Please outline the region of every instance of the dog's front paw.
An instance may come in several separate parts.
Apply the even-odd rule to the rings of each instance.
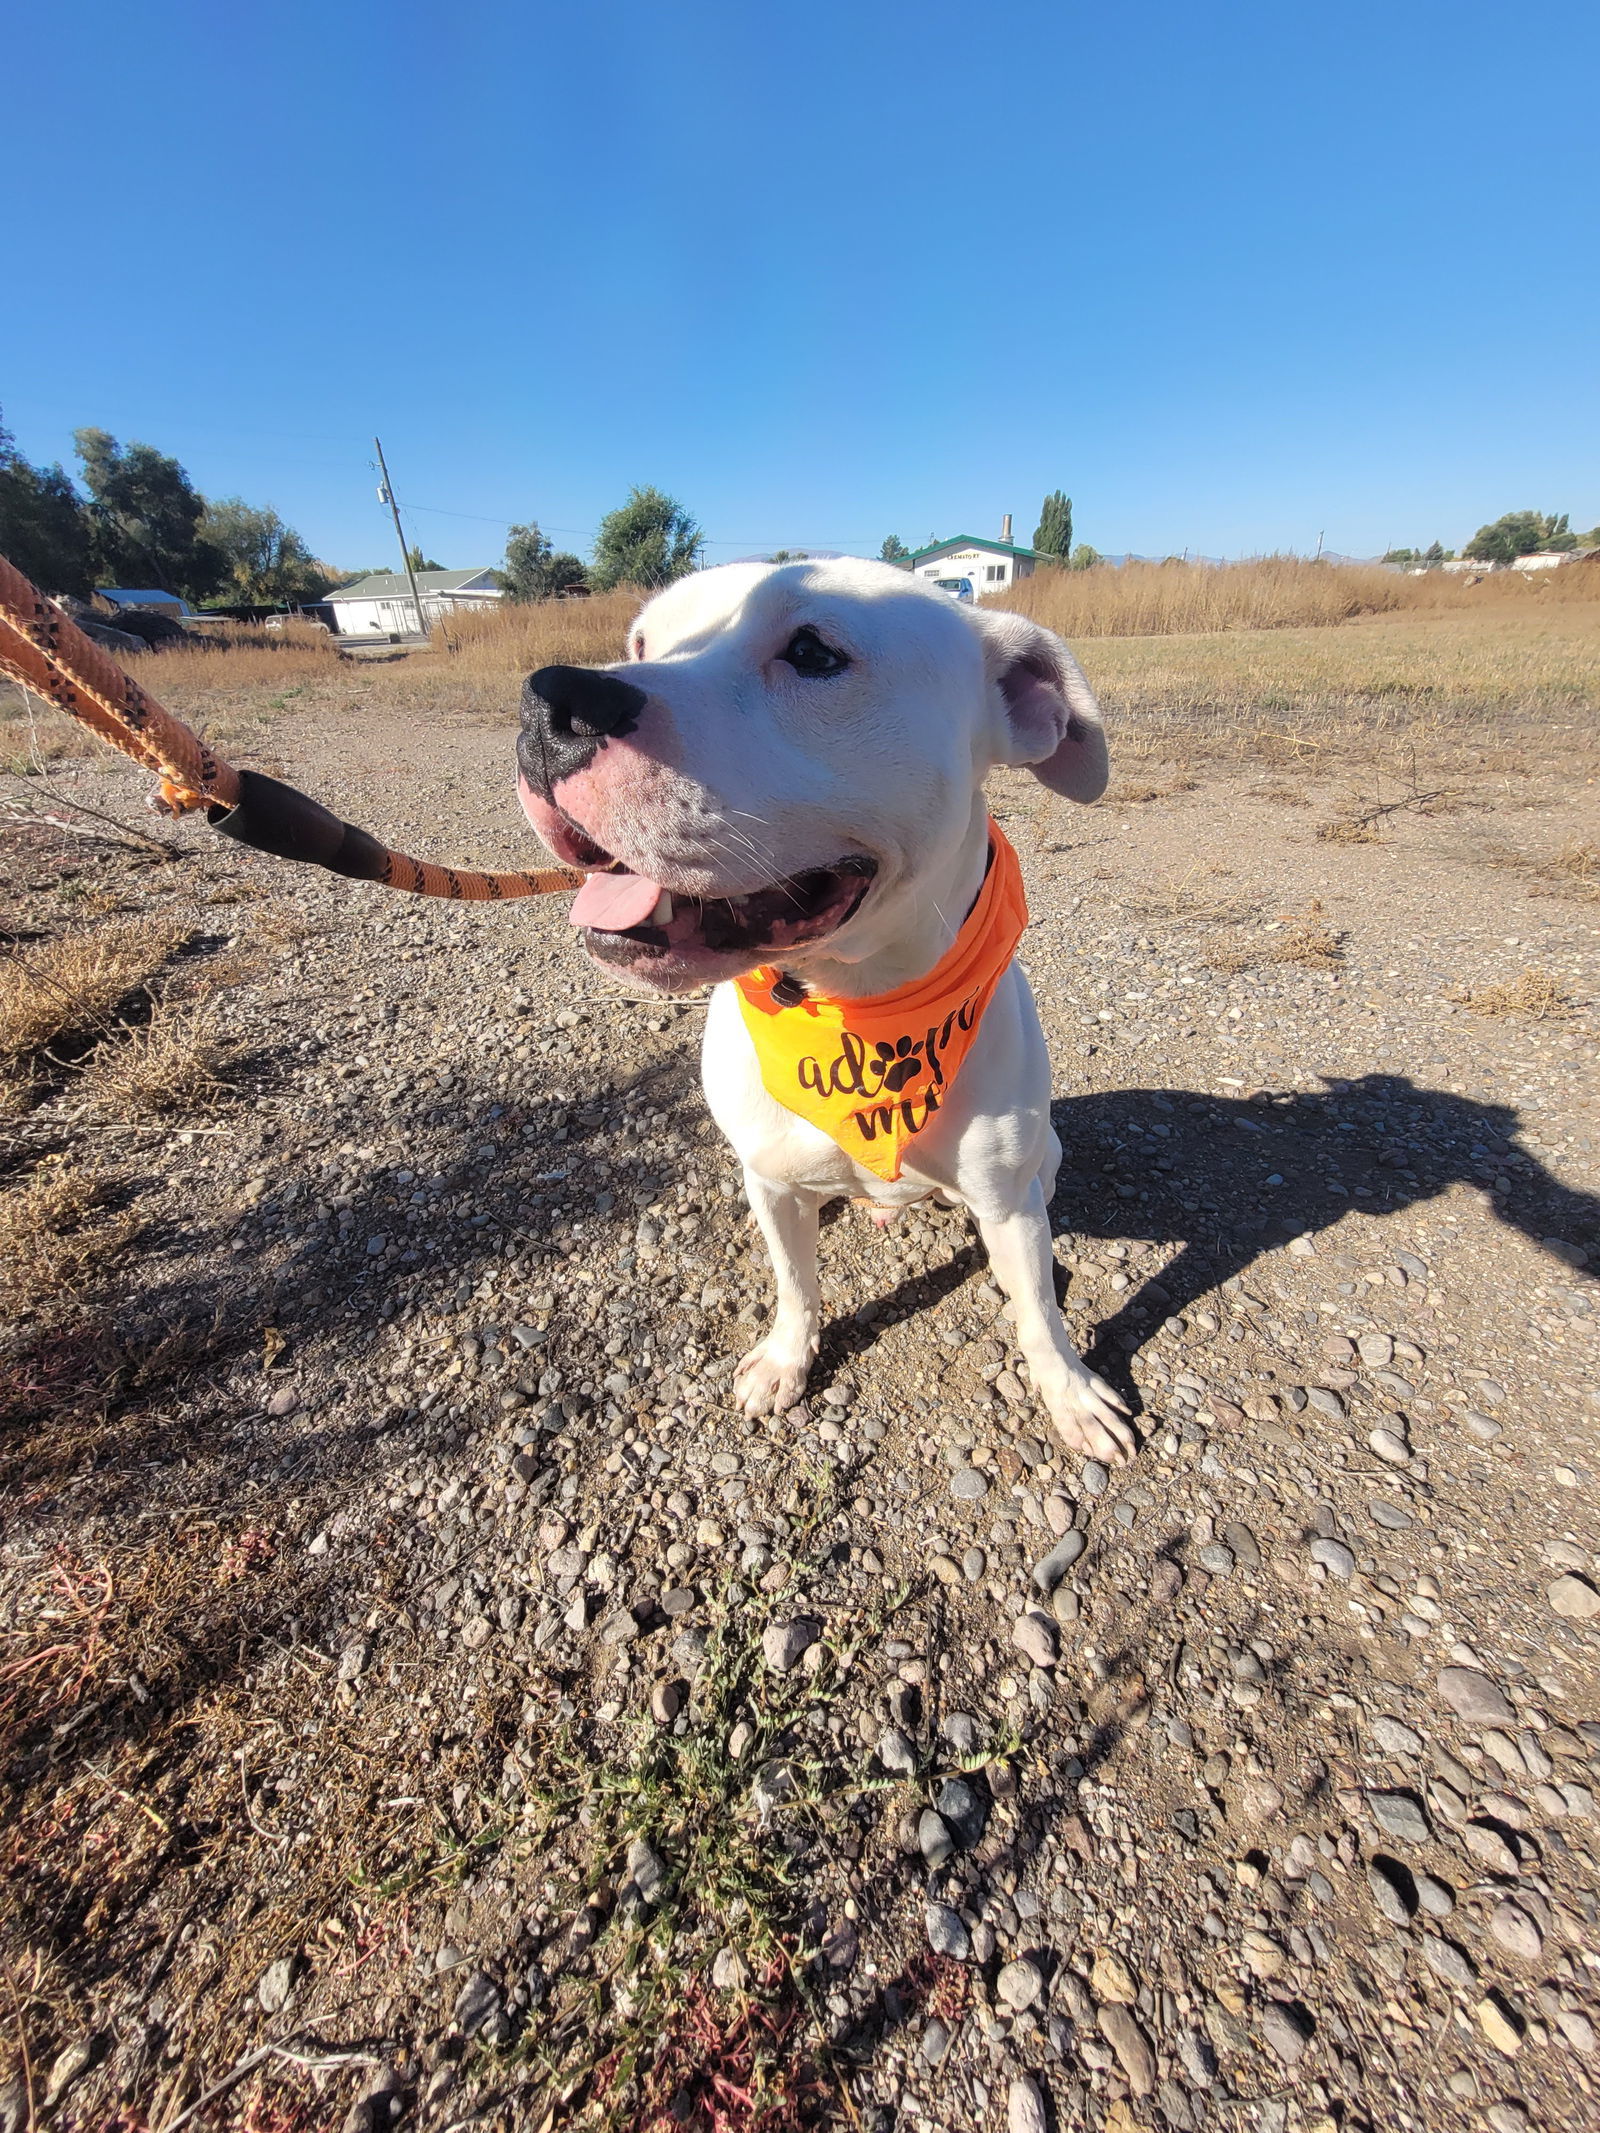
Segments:
[[[771,1334],[743,1357],[732,1376],[735,1402],[745,1415],[753,1417],[786,1412],[802,1399],[809,1371],[810,1352],[797,1359],[792,1348]]]
[[[1115,1465],[1133,1457],[1137,1442],[1127,1419],[1126,1405],[1106,1382],[1086,1369],[1080,1375],[1063,1372],[1059,1381],[1040,1388],[1058,1437],[1070,1449]]]

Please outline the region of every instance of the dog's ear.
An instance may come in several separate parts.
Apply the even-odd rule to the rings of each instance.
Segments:
[[[1109,757],[1099,706],[1071,651],[1057,635],[1024,617],[999,610],[968,609],[983,643],[987,681],[999,729],[995,760],[1014,766],[1026,765],[1052,790],[1078,802],[1092,802],[1104,792],[1109,774]]]

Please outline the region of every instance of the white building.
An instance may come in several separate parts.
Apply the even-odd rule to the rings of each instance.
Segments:
[[[373,575],[331,592],[319,605],[330,612],[335,633],[348,636],[400,636],[416,634],[416,613],[407,578],[398,572]],[[490,567],[473,570],[423,570],[416,574],[427,628],[453,612],[485,608],[504,597]]]
[[[974,599],[1003,591],[1019,579],[1033,574],[1038,558],[1035,551],[1015,545],[1009,538],[1009,516],[1003,529],[1007,537],[998,542],[971,536],[958,536],[913,552],[906,566],[914,575],[950,587],[960,581],[970,582]]]

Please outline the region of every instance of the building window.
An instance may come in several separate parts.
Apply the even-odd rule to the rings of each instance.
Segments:
[[[1006,567],[1003,563],[987,565],[985,571],[986,581],[991,583],[1004,581],[1006,574]]]

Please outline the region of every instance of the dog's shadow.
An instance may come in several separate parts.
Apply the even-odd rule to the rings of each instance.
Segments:
[[[1459,1183],[1477,1187],[1493,1216],[1549,1249],[1554,1270],[1586,1285],[1600,1265],[1600,1197],[1565,1185],[1516,1142],[1521,1120],[1515,1107],[1421,1086],[1400,1075],[1372,1074],[1307,1094],[1229,1098],[1181,1088],[1132,1088],[1061,1098],[1051,1109],[1064,1154],[1050,1212],[1055,1235],[1074,1240],[1125,1240],[1179,1250],[1155,1257],[1149,1275],[1097,1329],[1086,1360],[1130,1397],[1127,1361],[1161,1320],[1179,1313],[1292,1237],[1329,1231],[1351,1210],[1381,1217],[1401,1215]],[[831,1330],[830,1350],[839,1355],[871,1344],[874,1326],[891,1308],[930,1303],[955,1290],[983,1260],[975,1241],[942,1266],[908,1280],[879,1301],[870,1323],[847,1321]],[[1587,1254],[1589,1274],[1573,1270],[1579,1254]]]

